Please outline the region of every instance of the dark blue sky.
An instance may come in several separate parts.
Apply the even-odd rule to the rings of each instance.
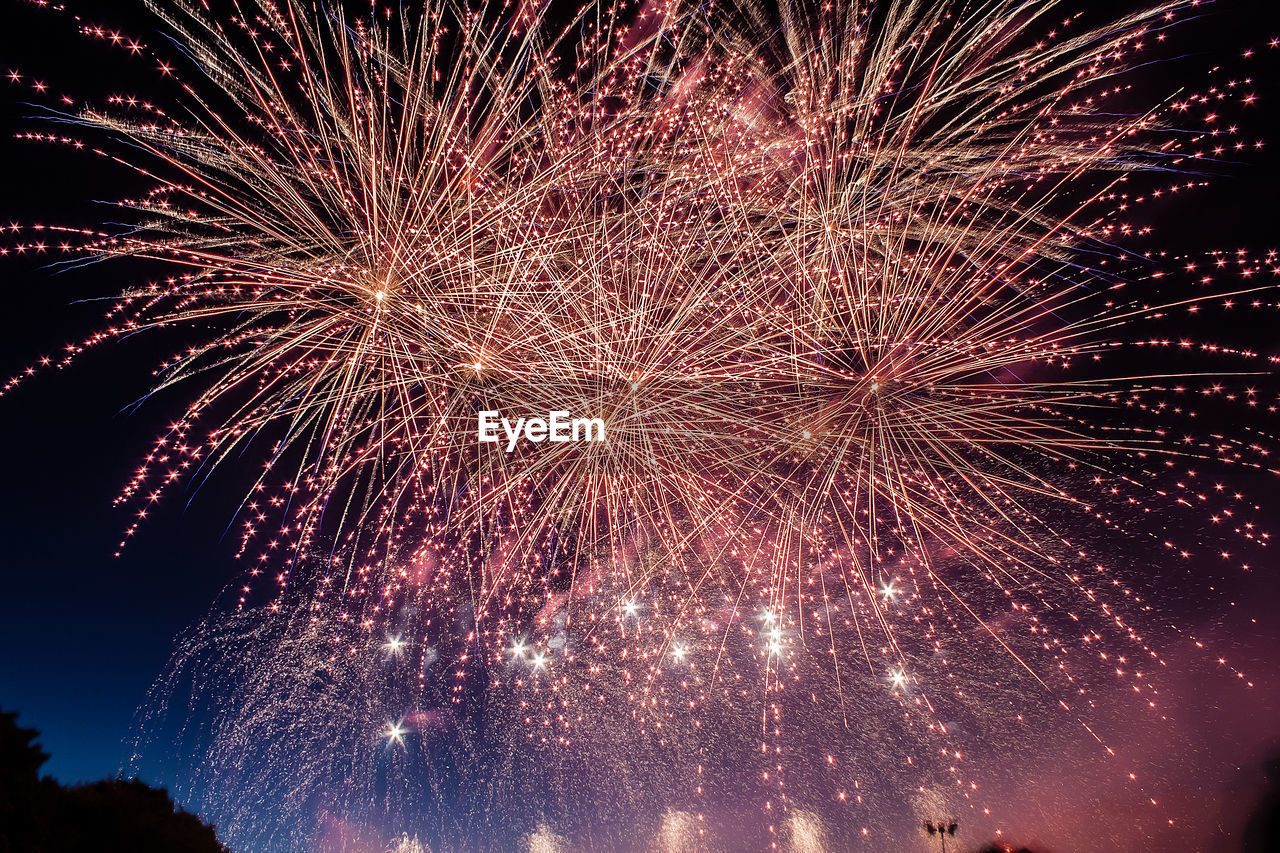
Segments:
[[[52,758],[46,769],[63,781],[98,779],[115,773],[129,755],[123,741],[148,685],[163,668],[174,635],[201,616],[224,584],[234,577],[231,547],[219,543],[225,506],[202,512],[183,505],[183,496],[159,508],[154,519],[118,559],[113,556],[129,512],[110,503],[155,432],[159,406],[131,416],[117,412],[137,395],[136,379],[115,357],[91,358],[66,373],[43,377],[5,398],[0,463],[0,536],[3,540],[4,604],[0,627],[0,705],[20,712],[22,724],[37,727]],[[43,319],[60,315],[55,306],[33,311],[24,346],[43,333],[47,344],[21,354],[48,352],[65,337]],[[50,303],[65,297],[56,281],[41,284]],[[5,346],[6,369],[20,358],[17,346]]]
[[[160,509],[155,519],[118,560],[112,556],[127,521],[127,510],[112,507],[112,498],[152,432],[153,417],[115,415],[131,398],[113,360],[89,359],[70,375],[45,377],[0,402],[4,407],[0,462],[0,538],[3,542],[4,601],[0,632],[0,706],[21,712],[20,723],[41,729],[43,746],[53,755],[47,770],[63,781],[90,780],[114,774],[129,755],[125,744],[133,711],[164,664],[173,635],[203,615],[222,585],[234,577],[229,546],[219,545],[218,511],[187,511],[180,499]]]
[[[112,558],[128,517],[110,503],[164,416],[159,405],[127,419],[117,413],[146,388],[149,361],[158,341],[83,360],[76,369],[35,379],[0,399],[0,576],[0,707],[18,712],[21,724],[36,727],[52,759],[45,769],[66,782],[113,775],[128,757],[127,740],[134,710],[164,663],[174,634],[198,618],[229,578],[213,514],[184,513],[180,500],[160,510],[163,518],[120,559]],[[56,97],[38,97],[29,84],[37,80],[68,91],[119,84],[82,70],[107,56],[92,56],[67,17],[13,2],[5,5],[0,33],[0,65],[30,76],[0,86],[0,157],[6,165],[0,212],[2,223],[91,223],[110,214],[94,200],[115,198],[128,184],[125,175],[103,168],[97,159],[13,138],[14,132],[51,127],[37,118]],[[0,258],[0,280],[5,292],[4,333],[0,340],[0,374],[7,378],[101,325],[102,305],[72,305],[79,299],[104,296],[125,285],[125,269],[98,268],[58,274],[46,267],[55,257]]]
[[[172,401],[155,401],[128,415],[120,412],[147,390],[152,365],[176,344],[162,335],[146,337],[85,356],[73,369],[36,376],[0,400],[0,577],[0,708],[19,711],[21,724],[38,728],[51,760],[45,768],[62,781],[92,780],[116,773],[127,759],[132,716],[167,659],[174,635],[200,618],[224,585],[234,580],[233,540],[219,541],[235,502],[215,498],[185,506],[186,494],[162,505],[120,559],[112,557],[129,520],[129,510],[113,507],[113,499],[174,408]],[[71,18],[22,3],[5,3],[0,31],[0,67],[24,74],[21,83],[0,82],[0,159],[8,165],[0,189],[0,223],[91,225],[114,217],[102,200],[125,196],[137,181],[91,155],[13,138],[14,132],[52,127],[40,118],[62,93],[98,97],[130,86],[143,70],[79,37]],[[150,271],[111,264],[64,272],[50,268],[57,256],[0,257],[5,322],[0,342],[0,375],[7,379],[45,355],[54,355],[101,327],[106,304],[78,302],[110,295]],[[138,33],[138,15],[112,11],[113,21]],[[38,80],[50,87],[43,97],[29,85]],[[111,75],[96,72],[108,62]]]

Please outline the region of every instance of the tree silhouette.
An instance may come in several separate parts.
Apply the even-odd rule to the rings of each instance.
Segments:
[[[1243,849],[1244,853],[1272,853],[1280,848],[1280,754],[1268,760],[1264,766],[1267,785],[1244,830]]]
[[[48,777],[40,777],[40,770],[49,757],[36,742],[39,732],[18,726],[15,712],[0,712],[0,853],[212,853],[228,853],[218,840],[213,827],[177,807],[166,792],[136,780],[107,780],[64,788]]]

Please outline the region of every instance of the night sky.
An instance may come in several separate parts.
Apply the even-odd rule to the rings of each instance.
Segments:
[[[45,371],[0,399],[0,707],[20,712],[20,724],[40,729],[49,773],[66,783],[112,776],[129,764],[135,710],[167,662],[175,635],[200,620],[239,575],[233,514],[243,486],[234,472],[217,476],[197,493],[187,489],[170,493],[119,556],[114,556],[130,517],[112,501],[182,401],[181,395],[146,398],[153,365],[181,343],[181,332],[167,332],[100,346],[63,371]],[[1155,555],[1150,573],[1132,566],[1163,599],[1158,628],[1172,665],[1165,675],[1173,721],[1155,729],[1123,710],[1101,716],[1100,727],[1126,753],[1120,761],[1163,778],[1162,795],[1187,817],[1184,831],[1214,852],[1235,850],[1230,839],[1263,784],[1261,764],[1280,753],[1280,563],[1273,546],[1247,574],[1211,567],[1212,591],[1180,569],[1163,576],[1164,554]],[[1265,137],[1270,149],[1244,156],[1193,197],[1141,214],[1157,230],[1152,245],[1269,249],[1280,245],[1275,205],[1280,195],[1277,120],[1280,115],[1280,50],[1265,51],[1266,41],[1280,34],[1280,3],[1208,3],[1203,23],[1178,30],[1177,75],[1198,82],[1202,70],[1219,63],[1240,66],[1242,49],[1259,49],[1252,66],[1260,99],[1248,135]],[[124,196],[137,184],[122,170],[105,167],[88,154],[13,139],[14,132],[42,128],[41,116],[57,97],[39,97],[24,83],[0,82],[0,158],[6,164],[0,190],[0,222],[58,222],[84,226],[113,219],[104,201]],[[0,257],[0,280],[5,291],[0,373],[4,378],[94,332],[109,297],[131,281],[129,265],[116,262],[62,269],[51,256]],[[115,53],[78,37],[67,17],[9,0],[0,9],[0,72],[11,69],[80,95],[109,92],[149,78]],[[1093,821],[1120,825],[1131,794],[1108,791],[1101,779],[1059,778],[1052,769],[1058,757],[1048,749],[1026,778],[1014,767],[1004,799],[1020,838],[1042,842],[1052,850],[1082,850]],[[1231,330],[1269,355],[1280,354],[1280,317],[1275,312]],[[1264,519],[1280,520],[1280,489],[1275,478],[1245,476],[1235,483],[1263,505]],[[102,20],[149,34],[145,17],[124,9]],[[1219,654],[1254,681],[1250,690],[1212,662]],[[1138,851],[1142,842],[1119,833],[1109,849]],[[1097,746],[1080,742],[1071,763]],[[1196,652],[1192,640],[1204,640],[1208,651]],[[1145,77],[1161,83],[1160,70]]]
[[[126,515],[112,507],[113,498],[167,416],[163,404],[149,405],[129,415],[124,410],[148,390],[149,362],[168,347],[157,341],[136,341],[105,359],[88,358],[71,371],[36,382],[3,402],[1,455],[5,586],[0,631],[0,704],[20,712],[22,724],[38,728],[51,760],[46,769],[62,781],[86,781],[113,775],[129,760],[127,741],[134,710],[168,657],[173,635],[201,616],[234,573],[226,571],[231,551],[220,539],[227,520],[215,501],[166,504],[155,527],[120,559],[114,558]],[[5,221],[92,221],[110,214],[101,202],[127,192],[128,177],[85,158],[13,140],[13,133],[42,124],[36,117],[48,105],[15,85],[3,102],[3,158],[8,167],[2,191]],[[6,258],[2,274],[11,322],[1,344],[7,375],[91,332],[102,320],[101,304],[86,303],[122,286],[124,270],[103,268],[59,272],[42,260]],[[17,2],[4,5],[1,32],[3,62],[72,88],[120,85],[98,74],[110,58],[89,52],[66,18]]]

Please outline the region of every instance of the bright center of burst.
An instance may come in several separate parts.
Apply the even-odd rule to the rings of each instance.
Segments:
[[[404,739],[407,729],[403,724],[403,721],[393,723],[389,722],[382,735],[387,739],[388,745],[393,744],[403,745]]]

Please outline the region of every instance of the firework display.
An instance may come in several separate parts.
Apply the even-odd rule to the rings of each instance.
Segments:
[[[1118,679],[1157,717],[1164,655],[1150,592],[1161,566],[1218,543],[1244,556],[1268,545],[1258,505],[1219,476],[1273,476],[1264,384],[1276,360],[1242,345],[1193,337],[1196,318],[1236,306],[1275,308],[1276,255],[1234,251],[1193,259],[1146,246],[1140,208],[1196,183],[1222,150],[1250,147],[1218,114],[1253,103],[1252,83],[1136,95],[1132,82],[1194,3],[1168,3],[1117,16],[1046,0],[969,3],[754,2],[429,3],[350,11],[330,2],[154,0],[147,5],[173,39],[161,47],[79,20],[84,34],[156,60],[164,95],[78,106],[68,139],[137,174],[146,188],[120,205],[126,228],[41,228],[80,258],[142,262],[165,271],[122,292],[102,332],[70,353],[150,329],[181,327],[185,346],[157,369],[157,385],[189,401],[122,491],[135,531],[164,494],[228,472],[248,484],[240,511],[243,571],[230,601],[184,637],[149,713],[147,738],[190,759],[186,793],[239,850],[889,849],[876,810],[890,801],[999,830],[992,779],[967,769],[974,750],[1016,755],[1026,741],[1086,733],[1107,761],[1097,692]],[[599,440],[481,440],[486,416],[592,419]],[[1228,406],[1250,425],[1233,435],[1194,420],[1203,404]]]

